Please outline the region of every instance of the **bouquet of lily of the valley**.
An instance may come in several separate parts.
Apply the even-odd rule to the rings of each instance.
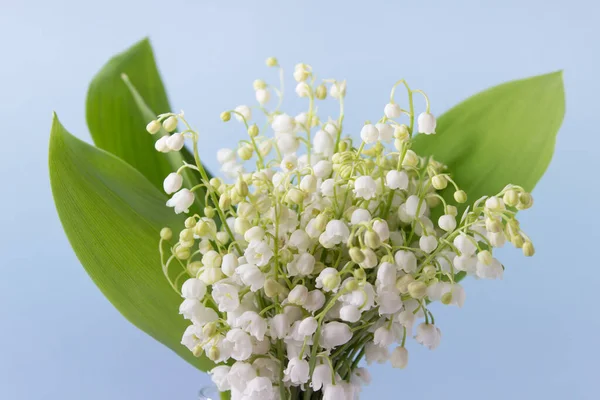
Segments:
[[[260,79],[254,82],[257,106],[241,105],[221,113],[221,121],[236,124],[247,136],[237,146],[217,151],[222,177],[214,177],[204,168],[201,147],[203,132],[190,124],[183,113],[168,112],[168,103],[157,104],[144,79],[153,73],[135,77],[142,64],[130,69],[131,60],[152,56],[146,41],[112,60],[108,74],[123,96],[113,104],[124,109],[93,107],[90,127],[94,125],[94,110],[103,110],[106,120],[115,109],[133,128],[126,137],[100,138],[119,150],[125,161],[76,141],[55,121],[51,146],[51,176],[59,213],[76,251],[98,285],[130,320],[207,372],[219,390],[233,399],[355,399],[370,379],[365,364],[390,362],[393,368],[406,368],[409,356],[405,344],[410,339],[434,350],[443,336],[432,311],[434,304],[463,306],[466,291],[458,282],[466,276],[482,279],[500,279],[505,269],[493,251],[509,243],[531,257],[535,248],[517,220],[517,213],[534,205],[530,191],[549,162],[564,106],[560,73],[510,83],[481,94],[450,111],[437,125],[426,94],[401,80],[394,84],[380,115],[371,116],[361,127],[344,124],[346,81],[318,78],[309,65],[296,64],[293,74],[296,95],[306,100],[306,110],[293,115],[282,110],[284,73],[276,58],[267,59],[268,66],[279,70],[280,84],[273,86]],[[336,116],[318,115],[318,104],[330,100],[340,105]],[[105,90],[100,74],[89,93]],[[123,151],[128,141],[144,148]],[[133,168],[136,162],[148,171],[144,175]],[[127,117],[127,106],[136,111]],[[547,95],[538,99],[532,92]]]

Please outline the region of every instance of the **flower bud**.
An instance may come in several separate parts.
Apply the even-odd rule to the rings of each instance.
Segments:
[[[241,159],[245,161],[249,160],[252,157],[253,153],[253,148],[250,144],[246,144],[244,145],[238,149],[237,153],[240,158]]]
[[[506,191],[503,197],[503,200],[505,204],[511,207],[515,207],[518,204],[519,200],[519,194],[516,190],[512,189]]]
[[[437,270],[433,265],[428,265],[423,268],[423,271],[422,271],[425,276],[430,279],[436,276]]]
[[[274,67],[278,66],[278,60],[274,57],[270,57],[266,59],[266,62],[265,62],[268,67]]]
[[[215,346],[211,346],[207,354],[207,356],[211,361],[215,361],[219,359],[220,353],[219,348]]]
[[[279,292],[280,286],[278,282],[271,278],[270,278],[266,280],[263,288],[266,296],[270,298],[272,298],[276,296]]]
[[[287,196],[288,202],[289,201],[294,204],[300,205],[304,202],[305,198],[305,193],[302,191],[294,187],[292,187],[288,192],[286,198]]]
[[[266,157],[270,152],[272,148],[272,141],[270,140],[265,140],[267,141],[263,141],[259,146],[259,151],[261,155],[261,156]]]
[[[416,299],[420,299],[424,297],[427,291],[427,285],[424,283],[419,281],[415,281],[408,284],[408,292],[412,298]]]
[[[417,166],[419,161],[418,157],[415,152],[411,150],[407,150],[407,151],[403,160],[402,163],[403,166],[413,167]]]
[[[171,239],[172,237],[172,231],[170,228],[166,227],[165,227],[161,229],[160,234],[160,238],[163,240],[167,241]]]
[[[358,268],[353,271],[353,275],[356,279],[360,281],[364,281],[366,278],[366,273],[363,268]]]
[[[207,206],[204,209],[204,215],[207,217],[212,219],[215,215],[215,211],[213,207]]]
[[[529,257],[533,256],[535,252],[535,250],[533,245],[530,241],[526,241],[523,243],[522,250],[524,256]]]
[[[511,243],[517,248],[521,248],[523,247],[525,242],[523,238],[520,234],[519,234],[512,236],[511,241]]]
[[[220,114],[221,121],[222,120],[224,122],[228,122],[231,118],[231,113],[229,111],[225,111]]]
[[[194,276],[198,276],[197,275],[199,271],[202,267],[202,263],[199,261],[195,261],[188,264],[187,265],[187,271],[188,271],[190,275]]]
[[[181,246],[178,246],[175,250],[175,257],[181,260],[185,260],[189,258],[191,254],[189,249]]]
[[[381,243],[381,240],[379,236],[376,232],[372,231],[367,231],[365,234],[364,239],[365,243],[368,247],[372,249],[376,249],[380,247]]]
[[[446,214],[456,217],[458,215],[458,211],[457,207],[456,207],[452,205],[447,205],[446,208]]]
[[[209,235],[211,230],[208,222],[204,220],[199,220],[196,224],[193,229],[193,232],[197,235],[201,237],[204,237]]]
[[[209,338],[213,336],[217,331],[217,327],[215,322],[210,322],[206,324],[205,324],[202,329],[202,332],[204,336]]]
[[[517,209],[522,210],[524,210],[530,208],[533,204],[533,197],[528,193],[521,193],[519,196],[519,200],[517,205]]]
[[[267,85],[265,81],[261,79],[256,79],[253,83],[253,87],[255,91],[257,90],[264,89],[268,86]]]
[[[168,132],[172,132],[177,128],[178,122],[176,117],[175,116],[171,116],[164,120],[162,124],[164,129]]]
[[[478,253],[477,256],[479,262],[485,265],[491,265],[493,258],[491,252],[487,250],[483,250]]]
[[[330,274],[326,275],[323,279],[323,287],[329,290],[330,291],[335,289],[340,285],[341,281],[341,280],[340,276],[336,273],[334,274]]]
[[[257,136],[259,132],[259,129],[257,125],[255,123],[248,128],[248,133],[251,138],[253,138]]]
[[[231,198],[226,194],[224,194],[220,196],[219,201],[219,207],[222,209],[229,209],[229,208],[231,205]]]
[[[156,120],[152,120],[154,121],[149,122],[146,127],[147,132],[153,135],[160,131],[161,126],[160,122]]]
[[[217,252],[213,250],[211,250],[205,254],[202,259],[203,264],[207,267],[220,267],[222,262],[222,256]]]
[[[285,248],[279,251],[279,257],[280,261],[284,264],[290,263],[293,259],[293,254],[289,249]]]
[[[442,304],[447,305],[451,304],[452,302],[452,292],[450,291],[445,293],[444,293],[441,298],[441,300]]]
[[[192,238],[192,240],[180,240],[180,242],[179,243],[182,248],[192,248],[195,242]]]
[[[250,222],[247,219],[239,217],[235,219],[234,226],[234,231],[239,234],[244,235],[252,226]]]
[[[180,240],[185,241],[193,240],[194,239],[194,235],[192,230],[190,229],[184,229],[180,232],[179,236]]]
[[[300,63],[295,66],[295,70],[293,74],[294,78],[297,82],[300,82],[304,81],[308,78],[309,74],[309,66],[305,64]]]
[[[193,348],[192,352],[195,357],[201,357],[204,351],[202,346],[200,345],[198,345]],[[216,357],[215,359],[217,359]]]
[[[409,293],[408,292],[408,285],[414,282],[414,277],[411,275],[407,274],[399,278],[396,282],[396,287],[401,294]]]
[[[323,83],[316,88],[315,96],[316,94],[317,99],[322,100],[323,100],[326,98],[327,94],[327,89],[325,85]]]
[[[448,182],[445,176],[443,175],[435,175],[432,179],[432,186],[437,190],[442,190],[446,188],[448,184]]]
[[[212,188],[217,189],[223,184],[222,180],[219,178],[214,177],[216,178],[210,178],[209,184],[210,184]]]
[[[354,263],[359,264],[364,261],[365,257],[360,248],[356,247],[352,247],[351,249],[350,247],[349,254],[351,259]]]
[[[493,233],[497,233],[502,231],[503,229],[503,225],[500,220],[499,220],[495,218],[491,218],[487,217],[485,221],[485,226],[487,231]]]
[[[401,141],[402,142],[406,141],[410,136],[410,133],[408,127],[404,124],[402,124],[398,126],[395,126],[394,131],[394,138]]]
[[[235,186],[235,189],[238,194],[243,197],[247,196],[249,192],[248,190],[248,186],[246,182],[240,179],[238,179]]]
[[[185,221],[184,223],[186,228],[190,229],[195,227],[193,226],[195,226],[197,222],[195,218],[193,217],[188,217]]]
[[[454,193],[454,198],[456,202],[461,203],[461,204],[466,202],[467,200],[467,194],[463,190],[459,190]]]
[[[402,112],[401,108],[398,104],[394,103],[388,103],[384,108],[384,113],[387,118],[392,119],[400,117]]]
[[[345,289],[349,292],[351,292],[358,289],[359,286],[357,281],[355,279],[351,279],[347,281],[345,285]]]
[[[302,306],[306,301],[308,296],[308,290],[305,286],[301,285],[296,285],[290,292],[288,296],[288,300],[290,303]]]

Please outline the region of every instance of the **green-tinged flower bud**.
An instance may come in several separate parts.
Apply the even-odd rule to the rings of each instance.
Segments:
[[[324,100],[327,96],[327,88],[323,83],[316,88],[315,96],[316,94],[317,99],[322,100]]]
[[[477,255],[478,261],[485,265],[491,265],[493,258],[491,252],[487,250],[482,250],[484,251],[480,251]]]
[[[171,239],[172,237],[172,231],[170,228],[166,227],[165,227],[161,229],[160,234],[160,238],[163,240],[167,241]]]
[[[199,252],[204,255],[205,254],[209,253],[208,252],[213,250],[212,244],[211,244],[209,240],[205,239],[202,239],[198,245]]]
[[[454,198],[456,202],[461,203],[461,204],[466,202],[467,200],[467,196],[466,192],[462,190],[459,190],[454,193]]]
[[[433,187],[437,190],[442,190],[446,188],[448,184],[448,182],[445,176],[443,175],[435,175],[432,179],[432,183]]]
[[[376,249],[380,247],[381,245],[381,240],[379,236],[376,232],[372,231],[367,231],[365,234],[364,239],[365,243],[368,247],[372,249]]]
[[[351,279],[347,281],[345,285],[345,289],[350,292],[358,289],[359,285],[357,281],[353,279]]]
[[[194,246],[195,241],[193,239],[191,240],[181,240],[179,243],[182,248],[190,248]]]
[[[332,274],[325,276],[323,279],[323,287],[329,290],[333,290],[337,288],[340,285],[341,281],[339,274]]]
[[[191,254],[189,248],[188,248],[181,246],[177,246],[175,250],[175,257],[181,260],[185,260],[189,258]]]
[[[387,262],[393,264],[395,263],[394,259],[392,255],[387,254],[383,256],[382,256],[380,260],[381,260],[381,263]]]
[[[256,215],[256,211],[253,205],[247,202],[240,202],[237,209],[238,216],[245,218],[251,219],[252,218]]]
[[[180,232],[179,236],[180,240],[185,241],[193,240],[194,238],[194,234],[192,230],[190,229],[184,229]]]
[[[428,265],[423,268],[423,271],[422,271],[425,276],[430,279],[434,277],[436,275],[437,271],[437,269],[432,265]]]
[[[212,188],[217,189],[223,184],[222,180],[219,178],[214,177],[216,178],[210,178],[209,184],[210,184]]]
[[[449,305],[452,301],[452,292],[447,292],[442,295],[441,300],[442,304],[447,305]]]
[[[404,158],[402,162],[403,167],[404,166],[411,167],[415,167],[417,166],[419,161],[418,157],[415,152],[411,150],[407,150]]]
[[[272,148],[272,141],[270,140],[265,140],[267,141],[263,141],[259,146],[259,151],[261,155],[261,156],[266,157],[270,152]]]
[[[212,346],[209,350],[207,354],[207,357],[212,361],[216,361],[220,356],[220,351],[217,346]]]
[[[203,335],[208,338],[212,337],[217,331],[217,326],[215,322],[209,322],[203,326],[202,331]]]
[[[409,284],[414,282],[415,281],[413,276],[407,274],[397,279],[396,283],[396,287],[401,294],[405,294],[408,293],[408,286]]]
[[[195,277],[198,273],[201,267],[202,267],[202,263],[199,261],[192,261],[194,262],[190,262],[187,266],[187,270],[189,273],[191,275]]]
[[[522,251],[524,255],[524,256],[529,257],[533,256],[535,252],[534,246],[533,246],[532,242],[528,241],[523,242]]]
[[[251,138],[257,137],[259,133],[259,129],[257,125],[255,123],[248,128],[248,133]]]
[[[305,199],[305,193],[302,191],[294,187],[292,187],[288,192],[286,196],[289,202],[299,205],[303,203]]]
[[[219,201],[219,207],[223,210],[229,209],[229,208],[231,205],[231,198],[226,194],[224,194],[220,196]]]
[[[425,198],[426,204],[427,204],[429,208],[434,208],[438,206],[441,202],[441,200],[436,196],[428,196]]]
[[[508,206],[514,207],[518,204],[519,200],[519,194],[516,190],[512,189],[506,191],[503,197],[503,202]]]
[[[342,179],[348,179],[352,176],[353,172],[353,166],[348,164],[345,164],[341,166],[338,173]]]
[[[221,121],[222,120],[224,122],[228,122],[231,118],[231,113],[229,111],[225,111],[220,114]]]
[[[533,197],[528,193],[523,192],[519,195],[519,199],[518,203],[516,207],[520,210],[524,210],[530,208],[533,204]]]
[[[189,229],[193,228],[196,224],[197,221],[196,220],[194,217],[188,217],[185,221],[185,227]]]
[[[202,259],[202,263],[207,267],[212,267],[216,268],[221,266],[222,260],[222,256],[217,252],[213,250],[210,250],[204,255]]]
[[[264,80],[260,79],[256,79],[253,83],[253,88],[255,91],[258,90],[265,89],[267,86],[266,82]]]
[[[192,352],[195,357],[199,357],[202,356],[203,352],[204,351],[202,346],[200,345],[198,345],[193,348]],[[213,358],[216,360],[217,358],[218,357]]]
[[[250,145],[246,144],[244,145],[238,149],[237,153],[240,158],[241,159],[245,161],[246,161],[252,158],[253,152],[253,147]]]
[[[278,66],[278,60],[274,57],[270,57],[266,59],[266,62],[265,62],[268,67],[274,67]]]
[[[253,226],[251,224],[247,219],[239,217],[235,219],[234,226],[234,231],[239,234],[242,235]]]
[[[338,146],[339,151],[343,152],[347,151],[348,147],[348,143],[345,141],[341,141]]]
[[[446,208],[446,214],[456,217],[458,214],[458,210],[455,206],[451,205],[447,205]]]
[[[512,236],[511,241],[512,244],[517,248],[522,248],[524,245],[525,241],[523,237],[519,234]]]
[[[421,299],[426,295],[427,289],[427,285],[424,283],[419,281],[415,281],[408,284],[408,292],[412,298],[417,299]]]
[[[235,185],[235,189],[238,194],[243,197],[247,196],[249,192],[247,183],[244,181],[240,179],[238,179]]]
[[[351,259],[354,263],[359,264],[363,262],[365,258],[365,257],[360,248],[356,247],[352,247],[351,249],[350,247],[349,254]]]
[[[164,120],[162,124],[164,129],[168,132],[172,132],[177,128],[178,122],[176,117],[175,116],[171,116]]]
[[[485,221],[485,226],[487,231],[493,233],[497,233],[502,231],[504,227],[501,221],[496,218],[491,218],[487,217]]]
[[[286,264],[290,263],[293,259],[293,255],[291,251],[289,249],[285,248],[279,251],[279,261],[280,259],[281,263]]]
[[[360,281],[364,281],[366,278],[366,273],[363,268],[358,268],[353,271],[353,275],[355,278],[356,279]]]
[[[204,209],[204,215],[207,217],[212,219],[215,215],[215,210],[213,207],[207,206]]]
[[[202,237],[207,236],[210,234],[211,228],[208,222],[204,220],[199,220],[193,229],[193,232],[198,236]]]
[[[216,235],[217,240],[220,244],[224,245],[228,243],[229,241],[229,234],[226,232],[218,232]]]
[[[319,261],[315,263],[313,271],[313,274],[317,275],[318,274],[326,268],[325,264]]]
[[[329,221],[328,217],[325,214],[321,213],[316,217],[315,224],[315,228],[321,231],[325,230],[326,226]]]
[[[153,135],[160,131],[161,125],[159,121],[155,120],[153,120],[148,123],[146,127],[147,132]]]
[[[394,129],[394,138],[399,141],[402,142],[406,141],[409,137],[410,135],[408,127],[404,124],[397,126]]]
[[[266,296],[270,298],[272,298],[276,296],[279,292],[280,286],[278,282],[271,278],[270,278],[266,280],[263,288]]]
[[[404,142],[403,141],[399,139],[395,139],[394,142],[394,147],[398,152],[402,151],[404,144]]]

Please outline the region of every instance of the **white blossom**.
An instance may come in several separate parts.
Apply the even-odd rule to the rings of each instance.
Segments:
[[[371,124],[365,124],[361,130],[360,134],[361,138],[365,143],[370,144],[376,142],[379,138],[379,132],[377,128],[373,125]]]
[[[169,207],[173,207],[176,214],[185,213],[189,213],[189,207],[194,203],[195,199],[194,194],[189,190],[184,188],[175,193],[167,202],[166,205]]]
[[[441,338],[441,332],[438,327],[432,324],[425,323],[421,323],[417,328],[417,330],[415,338],[417,342],[427,347],[431,350],[435,349],[439,345]]]
[[[354,192],[356,196],[364,199],[368,200],[374,197],[376,193],[377,187],[374,179],[369,176],[362,176],[357,178],[354,185]]]
[[[177,191],[181,188],[183,181],[183,179],[181,175],[177,173],[170,173],[165,179],[163,183],[163,187],[165,192],[169,194],[173,193]]]
[[[436,120],[434,116],[428,112],[424,112],[419,115],[417,121],[418,131],[427,135],[435,134]]]

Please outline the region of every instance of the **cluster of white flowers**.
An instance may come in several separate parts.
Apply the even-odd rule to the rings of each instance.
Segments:
[[[273,93],[282,93],[259,79],[254,84],[257,100],[268,124],[263,129],[252,123],[251,108],[243,105],[221,114],[222,121],[230,121],[232,114],[249,135],[236,149],[221,149],[216,156],[231,183],[207,176],[197,151],[198,135],[181,114],[165,113],[147,125],[149,133],[174,132],[179,121],[187,127],[183,132],[163,135],[155,144],[158,152],[179,151],[187,137],[192,141],[196,164],[185,164],[165,178],[164,190],[173,196],[166,204],[179,213],[192,211],[175,241],[171,229],[162,229],[160,246],[163,269],[173,288],[184,298],[179,311],[190,323],[181,341],[196,356],[204,355],[218,365],[209,373],[220,391],[231,391],[233,399],[355,399],[361,385],[370,382],[368,371],[357,366],[364,356],[368,364],[390,361],[393,367],[404,368],[409,360],[405,342],[410,337],[432,350],[440,344],[441,333],[428,306],[433,302],[462,307],[466,294],[458,282],[465,274],[488,280],[502,277],[503,267],[491,252],[509,241],[529,256],[534,252],[530,239],[522,232],[514,215],[532,205],[532,197],[520,187],[510,185],[494,196],[480,198],[460,215],[455,204],[466,202],[466,197],[442,165],[431,158],[420,158],[411,148],[415,117],[413,94],[423,94],[428,108],[415,119],[418,133],[435,134],[436,122],[423,91],[411,89],[403,80],[395,84],[381,119],[358,128],[361,140],[356,145],[349,136],[342,136],[346,83],[329,79],[317,84],[310,65],[297,64],[294,73],[297,95],[308,98],[308,110],[294,117],[279,111],[280,102],[271,112],[266,109]],[[340,104],[339,118],[323,121],[317,116],[315,103],[329,95]],[[184,168],[200,174],[201,183],[191,188],[182,188]],[[393,100],[396,87],[401,85],[408,91],[408,107],[404,110]],[[247,173],[244,168],[250,158],[256,160],[255,169]],[[270,67],[280,68],[275,58],[266,60]],[[206,206],[194,211],[199,196]],[[173,279],[172,269],[179,269]]]

